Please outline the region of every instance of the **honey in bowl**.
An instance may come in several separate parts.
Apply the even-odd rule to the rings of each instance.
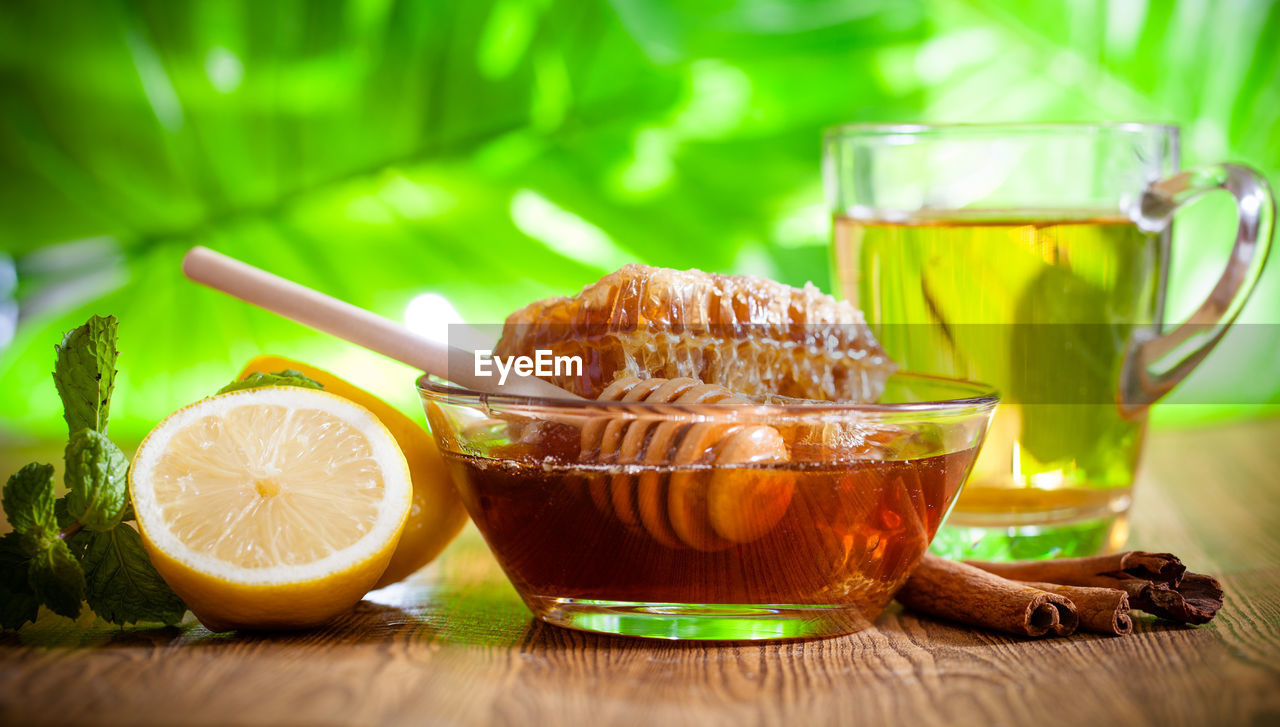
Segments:
[[[418,382],[428,420],[473,519],[525,603],[543,621],[579,629],[649,637],[704,639],[788,638],[846,633],[865,627],[878,615],[922,557],[965,480],[997,398],[979,384],[897,374],[855,309],[809,288],[793,289],[768,281],[630,266],[585,289],[579,297],[540,302],[513,314],[495,351],[526,354],[545,347],[557,355],[580,352],[590,359],[581,378],[553,382],[590,400],[544,400],[471,392],[425,377]]]
[[[572,608],[576,601],[615,609],[619,616],[649,612],[668,605],[761,619],[754,635],[789,636],[850,632],[864,627],[880,613],[923,554],[959,488],[974,451],[969,450],[917,460],[872,462],[834,467],[813,461],[716,469],[653,467],[638,475],[621,466],[604,471],[574,467],[546,467],[538,463],[465,456],[448,457],[470,513],[513,584],[533,610],[562,625],[581,625]],[[695,547],[658,538],[634,518],[603,510],[593,501],[588,484],[602,474],[634,491],[643,476],[689,479],[705,490],[711,479],[783,478],[793,483],[794,491],[768,529],[743,543],[721,537],[716,547]],[[679,625],[660,621],[648,635],[674,635]],[[773,607],[788,615],[772,630],[768,618]],[[751,505],[746,505],[736,515],[750,521]],[[809,611],[801,623],[793,623],[795,613]],[[721,633],[713,627],[699,630],[700,635]],[[594,609],[586,623],[600,621]]]

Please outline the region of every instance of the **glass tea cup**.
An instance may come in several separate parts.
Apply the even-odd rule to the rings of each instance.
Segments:
[[[876,618],[919,562],[965,480],[998,399],[984,384],[900,373],[891,377],[878,404],[686,404],[526,398],[473,392],[424,375],[417,383],[430,426],[470,515],[521,598],[538,618],[555,625],[590,631],[654,638],[732,640],[828,636],[862,630]],[[716,448],[734,434],[760,434],[785,444],[786,460],[745,457],[727,461]]]
[[[1000,389],[1002,401],[967,488],[932,548],[947,556],[995,559],[1085,555],[1118,548],[1125,542],[1133,482],[1145,434],[1148,408],[1204,358],[1235,319],[1265,264],[1274,220],[1274,201],[1264,179],[1252,169],[1227,163],[1178,172],[1178,130],[1170,125],[1117,124],[851,125],[830,129],[824,140],[824,180],[834,218],[833,257],[838,290],[863,310],[889,355],[904,369],[987,381]],[[1235,196],[1240,224],[1228,266],[1200,308],[1183,324],[1166,331],[1163,324],[1172,214],[1185,203],[1218,189]]]

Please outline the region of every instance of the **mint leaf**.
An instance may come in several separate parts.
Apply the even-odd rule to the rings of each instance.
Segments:
[[[58,530],[55,505],[52,465],[32,463],[27,465],[9,478],[3,489],[2,502],[5,514],[14,531],[24,536],[24,542],[31,542],[56,537]],[[30,544],[32,551],[37,547]]]
[[[57,614],[72,618],[79,616],[85,588],[85,577],[80,565],[75,559],[65,542],[56,538],[43,543],[44,547],[31,558],[28,569],[29,584],[37,599]]]
[[[54,378],[64,409],[64,417],[71,433],[87,428],[106,433],[110,398],[114,387],[116,358],[117,320],[114,316],[102,317],[94,315],[83,325],[67,333],[57,351]]]
[[[105,532],[82,532],[75,537],[84,540],[83,568],[86,581],[86,598],[93,611],[101,618],[118,624],[142,621],[176,624],[186,611],[186,605],[172,592],[153,567],[142,545],[139,534],[130,526],[122,525]]]
[[[77,519],[85,528],[95,531],[109,530],[119,524],[128,503],[127,482],[128,460],[115,444],[104,435],[92,429],[82,429],[72,434],[65,451],[64,482],[68,488],[67,505],[68,514]]]
[[[288,369],[283,371],[271,373],[257,372],[251,374],[243,379],[237,380],[219,389],[217,393],[221,394],[233,391],[272,386],[292,386],[323,390],[323,385],[296,370]]]
[[[30,585],[28,570],[28,560],[22,544],[22,536],[15,532],[9,532],[0,538],[0,628],[17,631],[24,623],[36,621],[39,603]]]

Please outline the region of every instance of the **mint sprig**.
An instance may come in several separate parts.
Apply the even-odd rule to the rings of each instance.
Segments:
[[[13,630],[35,619],[40,605],[71,619],[79,615],[84,600],[99,618],[115,623],[155,622],[174,624],[181,619],[186,606],[167,586],[151,564],[136,530],[126,522],[133,519],[127,485],[128,459],[106,435],[110,399],[116,373],[117,319],[94,316],[84,325],[68,333],[58,347],[54,375],[70,434],[64,457],[64,481],[69,493],[56,499],[53,466],[31,463],[9,478],[3,489],[2,507],[14,531],[0,538],[0,627]]]

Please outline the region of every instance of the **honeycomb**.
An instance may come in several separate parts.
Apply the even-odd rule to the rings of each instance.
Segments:
[[[584,374],[547,377],[550,382],[581,396],[597,399],[613,381],[627,377],[692,378],[702,383],[720,385],[744,396],[776,396],[832,401],[875,402],[895,367],[872,334],[859,311],[847,302],[838,301],[809,284],[799,289],[758,277],[711,274],[696,270],[682,271],[630,264],[583,289],[577,296],[538,301],[508,316],[494,354],[500,356],[533,356],[537,350],[548,350],[559,356],[581,356]]]

